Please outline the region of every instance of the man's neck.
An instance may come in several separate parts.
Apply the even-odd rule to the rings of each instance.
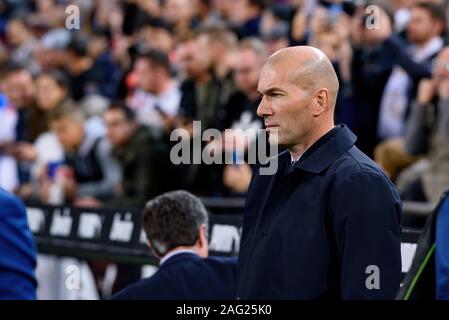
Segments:
[[[308,137],[302,142],[293,146],[288,147],[289,153],[290,151],[291,156],[295,161],[299,159],[304,152],[308,149],[316,142],[327,133],[332,130],[335,126],[334,124],[327,126],[317,131]]]
[[[161,258],[159,264],[161,265],[172,257],[178,254],[185,253],[190,253],[194,254],[199,255],[195,247],[189,246],[190,247],[185,246],[181,246],[180,247],[176,247],[176,248],[171,250]]]

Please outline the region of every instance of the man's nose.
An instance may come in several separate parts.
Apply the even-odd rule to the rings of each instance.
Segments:
[[[260,102],[258,107],[257,110],[257,114],[259,117],[263,117],[267,116],[272,115],[273,112],[268,104],[265,100],[265,98],[262,98],[261,102]]]

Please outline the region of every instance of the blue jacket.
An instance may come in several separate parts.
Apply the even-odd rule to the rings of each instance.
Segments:
[[[401,202],[396,188],[375,164],[354,145],[357,137],[345,126],[340,124],[320,139],[304,153],[298,162],[291,167],[291,155],[286,151],[277,156],[279,166],[276,175],[260,175],[256,168],[247,195],[238,269],[238,299],[314,299],[318,298],[351,299],[393,299],[399,287],[401,274],[400,229]]]
[[[162,264],[154,275],[129,286],[112,297],[113,300],[224,300],[234,299],[236,291],[236,272],[237,258],[210,257],[205,259],[191,253],[180,253],[170,258]]]
[[[37,284],[34,273],[36,265],[36,252],[33,238],[28,226],[26,213],[23,204],[16,198],[2,189],[0,189],[0,299],[36,299],[36,288]]]
[[[439,212],[437,220],[436,229],[436,253],[435,257],[436,277],[436,299],[443,300],[449,300],[449,196],[447,196],[442,205]]]

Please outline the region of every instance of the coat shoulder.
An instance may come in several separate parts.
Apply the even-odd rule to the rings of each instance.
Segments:
[[[378,175],[382,178],[388,179],[383,172],[376,163],[361,151],[357,147],[353,146],[339,158],[336,160],[332,166],[334,170],[342,175],[342,178],[347,178],[353,175],[364,174]]]
[[[333,163],[329,169],[335,174],[335,178],[337,185],[341,185],[341,184],[356,178],[363,179],[364,181],[369,180],[375,180],[379,181],[395,192],[397,191],[395,186],[376,163],[361,151],[357,147],[353,146]]]

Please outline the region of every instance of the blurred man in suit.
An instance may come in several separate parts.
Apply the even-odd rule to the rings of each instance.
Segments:
[[[36,290],[37,284],[34,273],[36,265],[36,251],[33,238],[28,226],[27,217],[22,202],[7,192],[0,188],[0,287],[0,300],[9,300],[36,299]]]
[[[236,290],[236,258],[228,258],[208,257],[208,217],[205,207],[197,197],[185,191],[174,191],[163,194],[148,202],[143,214],[143,227],[153,254],[160,260],[160,268],[152,277],[144,279],[132,285],[117,293],[112,299],[127,300],[159,299],[163,300],[174,299],[182,300],[197,299],[234,299]]]

